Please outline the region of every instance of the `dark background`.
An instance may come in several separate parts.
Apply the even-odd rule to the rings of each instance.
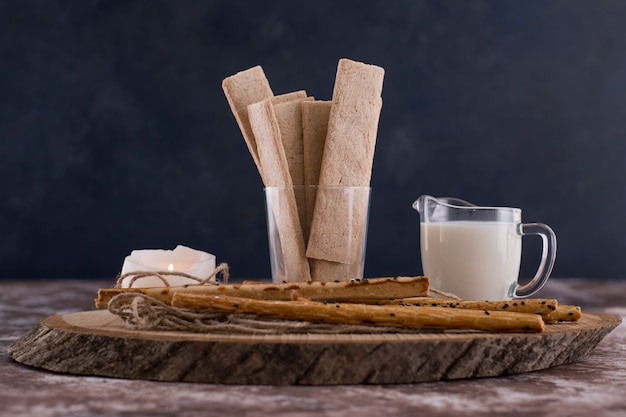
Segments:
[[[394,0],[372,1],[235,1],[193,1],[1,0],[0,11],[0,278],[64,278],[115,277],[131,249],[171,248],[180,243],[216,254],[219,260],[230,264],[233,277],[269,277],[269,264],[262,184],[220,87],[223,78],[260,63],[276,94],[302,89],[319,99],[331,98],[337,62],[343,56],[386,68],[382,111],[373,173],[366,276],[421,273],[418,214],[410,206],[420,194],[460,197],[481,205],[522,206],[524,220],[549,223],[557,233],[559,246],[554,276],[626,278],[625,212],[626,92],[626,1],[440,1]],[[538,245],[531,238],[521,271],[529,276],[537,265]]]

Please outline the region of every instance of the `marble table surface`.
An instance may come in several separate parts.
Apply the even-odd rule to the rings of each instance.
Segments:
[[[577,416],[609,417],[626,416],[626,324],[622,324],[605,337],[589,356],[577,362],[540,371],[504,377],[402,385],[291,387],[257,386],[231,386],[185,383],[170,383],[65,375],[28,367],[16,363],[7,354],[7,347],[45,316],[93,309],[93,300],[98,288],[111,286],[112,282],[100,280],[52,280],[48,281],[0,281],[0,416],[78,417],[107,416],[271,416],[275,417],[316,416],[351,417],[424,415],[433,417],[466,415],[487,416],[549,416],[554,417]],[[552,279],[537,296],[556,298],[563,304],[578,304],[586,311],[613,313],[626,319],[626,280]]]

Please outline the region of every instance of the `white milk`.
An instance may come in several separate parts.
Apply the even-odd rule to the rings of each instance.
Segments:
[[[511,298],[508,294],[511,286],[518,278],[521,256],[521,237],[516,231],[516,225],[512,223],[469,221],[453,221],[438,223],[421,223],[421,250],[424,273],[430,278],[431,287],[456,295],[464,299],[477,299],[500,300]]]

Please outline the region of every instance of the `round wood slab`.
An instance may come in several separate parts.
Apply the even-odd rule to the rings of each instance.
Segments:
[[[538,370],[575,361],[589,354],[599,341],[621,322],[620,316],[585,313],[579,322],[549,325],[543,333],[430,332],[409,334],[269,335],[239,335],[136,331],[126,329],[121,319],[105,310],[49,316],[11,345],[8,352],[14,360],[23,364],[54,371],[74,374],[165,381],[181,381],[228,384],[315,385],[344,384],[394,384],[497,376]]]

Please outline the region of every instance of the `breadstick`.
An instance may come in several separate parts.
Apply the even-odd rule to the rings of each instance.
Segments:
[[[289,300],[291,291],[298,291],[302,296],[312,300],[326,300],[330,301],[338,299],[347,300],[355,298],[379,298],[383,299],[398,298],[427,295],[429,287],[429,278],[421,276],[413,277],[389,277],[335,282],[330,281],[299,283],[254,283],[210,285],[196,285],[185,287],[129,288],[100,289],[96,301],[96,308],[106,308],[110,300],[116,295],[126,292],[139,292],[166,303],[170,303],[174,294],[181,291],[201,294],[224,295],[267,300]]]
[[[268,201],[268,211],[276,225],[280,239],[285,271],[284,280],[299,281],[310,281],[310,269],[305,253],[304,237],[302,232],[293,185],[284,149],[282,144],[281,133],[271,100],[267,99],[258,103],[251,104],[248,108],[248,114],[252,130],[256,139],[259,159],[267,187],[284,187],[275,195],[267,195]]]
[[[384,303],[395,304],[401,304],[419,306],[427,306],[456,308],[482,310],[497,311],[510,311],[537,314],[549,314],[553,312],[557,309],[558,303],[557,299],[534,299],[493,301],[471,300],[443,300],[438,298],[422,297],[409,298],[392,300],[388,300]]]
[[[329,304],[307,301],[278,301],[258,300],[236,297],[183,293],[174,294],[172,305],[179,308],[217,312],[229,314],[250,314],[281,319],[343,324],[369,324],[381,326],[421,329],[465,329],[495,331],[540,332],[544,329],[544,323],[539,316],[532,314],[495,311],[494,312],[458,309],[445,309],[436,307],[388,306],[378,306],[358,304],[338,303]]]
[[[557,299],[537,299],[490,301],[458,300],[443,300],[439,298],[425,297],[412,297],[401,299],[364,299],[336,300],[340,302],[359,303],[363,304],[384,305],[396,305],[419,306],[451,308],[462,309],[497,311],[506,311],[524,313],[537,314],[541,316],[545,323],[550,324],[566,321],[578,321],[582,316],[582,312],[580,306],[558,305]]]
[[[566,305],[562,305],[555,308],[557,309],[544,317],[544,322],[552,324],[566,321],[571,322],[575,322],[579,320],[582,316],[582,309],[578,306]]]
[[[421,306],[450,308],[480,310],[497,311],[507,311],[523,313],[537,314],[541,315],[544,321],[559,308],[557,299],[534,299],[493,301],[471,300],[444,300],[440,298],[424,297],[410,297],[412,298],[380,300],[350,300],[350,302],[356,302],[365,304],[386,305],[398,305]]]

